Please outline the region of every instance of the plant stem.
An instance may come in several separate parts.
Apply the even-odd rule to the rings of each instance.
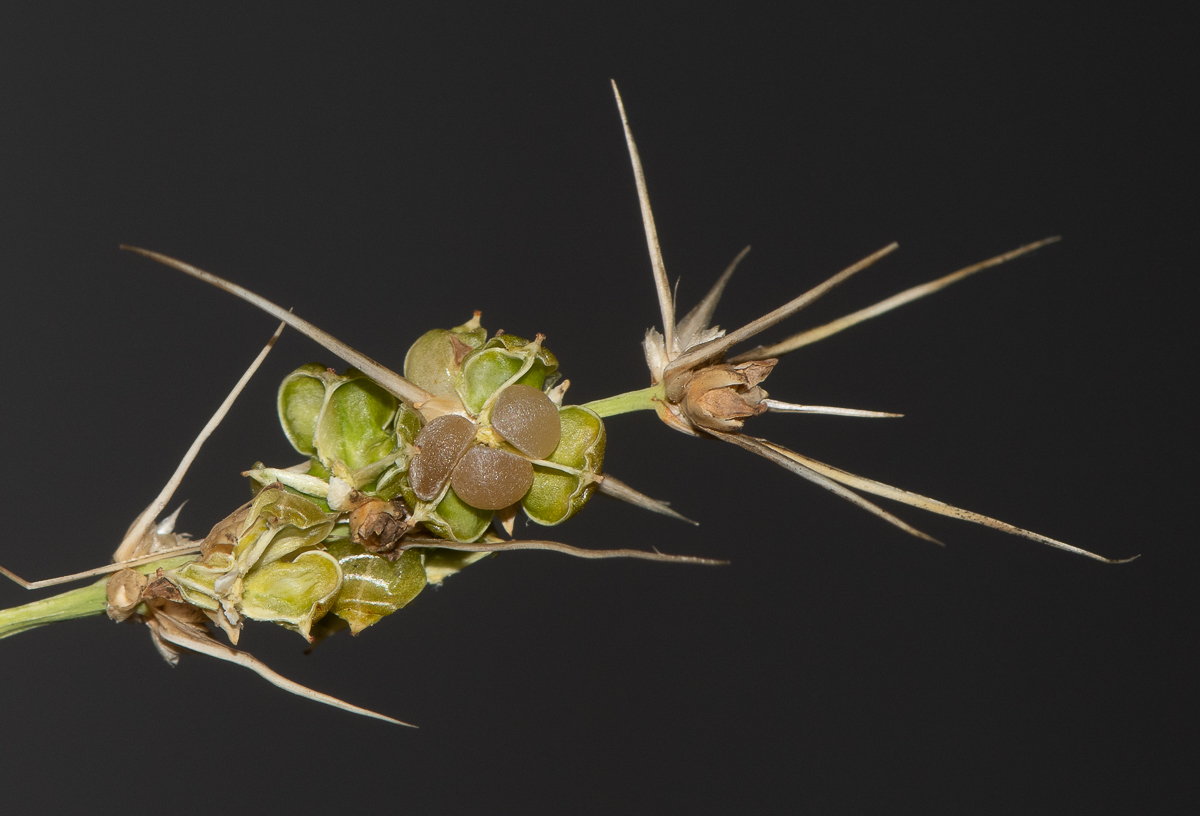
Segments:
[[[0,611],[0,639],[14,634],[54,622],[97,614],[105,611],[107,602],[106,588],[108,576],[96,583],[24,605]]]
[[[109,575],[93,584],[17,607],[0,610],[0,639],[34,628],[56,622],[103,613],[107,606],[107,586]],[[170,569],[195,559],[197,555],[189,555],[170,558],[137,567],[137,571],[150,575],[160,567]]]
[[[602,418],[640,410],[654,410],[657,402],[665,399],[665,392],[664,387],[661,383],[641,390],[628,392],[588,403],[582,406],[593,411]]]

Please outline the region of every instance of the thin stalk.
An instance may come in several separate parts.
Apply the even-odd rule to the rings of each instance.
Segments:
[[[421,403],[432,399],[434,395],[410,382],[398,374],[287,310],[244,288],[184,262],[151,250],[121,244],[121,249],[139,254],[182,272],[225,291],[255,306],[299,331],[351,365],[361,370],[382,387],[407,404]]]
[[[31,629],[52,623],[103,613],[107,607],[107,585],[109,578],[105,577],[88,586],[66,592],[21,606],[0,610],[0,639]],[[159,568],[169,569],[195,559],[195,554],[156,561],[136,568],[142,574],[153,574]]]
[[[665,392],[664,385],[660,383],[641,390],[628,392],[588,403],[581,406],[593,411],[602,418],[642,410],[656,410],[656,403],[665,399]]]

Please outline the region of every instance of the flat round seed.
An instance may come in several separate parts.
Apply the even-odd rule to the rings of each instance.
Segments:
[[[527,385],[517,384],[509,387],[500,394],[494,406],[491,421],[494,428],[514,447],[532,459],[544,459],[552,453],[560,442],[561,431],[558,409],[542,391]]]
[[[420,450],[413,458],[409,467],[410,484],[417,497],[423,501],[432,501],[441,493],[455,466],[475,437],[476,425],[462,415],[448,414],[436,418],[427,423],[413,442]]]
[[[528,460],[507,452],[481,446],[477,446],[470,449],[458,462],[451,477],[451,485],[459,498],[472,507],[484,510],[498,510],[518,502],[529,490],[533,481],[533,468]]]

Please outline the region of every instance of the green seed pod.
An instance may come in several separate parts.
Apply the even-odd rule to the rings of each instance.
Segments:
[[[495,511],[526,499],[527,511],[542,523],[559,523],[581,508],[594,488],[590,478],[599,468],[604,427],[592,412],[562,414],[542,390],[557,380],[557,359],[537,341],[506,334],[487,340],[477,318],[455,329],[427,332],[410,348],[404,372],[421,386],[442,397],[455,390],[472,416],[445,414],[425,424],[412,408],[400,404],[352,368],[342,377],[313,363],[296,371],[281,385],[279,403],[281,422],[294,447],[314,457],[309,476],[325,480],[335,471],[365,492],[385,500],[403,498],[413,518],[434,535],[462,542],[478,541],[487,531]],[[314,545],[328,535],[326,519],[314,530],[299,526],[285,533],[275,525],[257,518],[241,538],[237,555],[243,569],[283,558]],[[536,474],[530,460],[544,460],[564,465],[565,471],[540,465]],[[574,436],[562,447],[564,416]],[[411,458],[402,455],[411,446],[419,452]],[[558,461],[552,456],[562,446]]]
[[[406,488],[408,476],[408,462],[399,462],[382,474],[377,481],[373,495],[385,501],[390,501],[401,495]]]
[[[556,381],[558,364],[556,357],[546,349],[514,335],[505,334],[491,339],[479,349],[471,353],[463,360],[457,387],[458,393],[467,409],[473,414],[479,414],[488,398],[529,364],[517,382],[541,390]]]
[[[406,355],[403,372],[405,378],[422,388],[438,396],[454,394],[454,387],[462,361],[467,354],[483,345],[486,340],[486,331],[480,325],[478,311],[470,321],[450,330],[434,329],[421,336],[410,348]]]
[[[601,472],[606,439],[603,422],[595,412],[580,406],[568,406],[559,409],[561,439],[556,449],[544,460],[563,466],[562,470],[540,465],[534,465],[534,478],[532,486],[521,502],[530,520],[543,525],[556,525],[571,517],[588,502],[597,485],[591,477]]]
[[[299,538],[284,536],[280,552],[271,554],[277,559],[300,548],[317,544],[327,536],[336,518],[336,514],[328,513],[312,500],[280,487],[268,487],[260,492],[252,504],[247,517],[250,521],[238,535],[233,554],[243,574],[248,573],[270,551],[275,539],[287,528],[297,531],[313,531]]]
[[[335,523],[332,517],[328,520],[305,529],[299,529],[290,526],[283,529],[273,536],[269,544],[263,552],[257,563],[260,567],[280,560],[296,552],[316,546],[323,542],[333,530]]]
[[[219,608],[218,593],[214,586],[216,580],[234,568],[234,560],[231,555],[220,552],[211,554],[201,562],[191,562],[165,572],[165,576],[178,588],[185,602],[193,606],[209,610],[215,610]]]
[[[375,462],[394,451],[396,447],[393,422],[397,412],[398,399],[355,369],[348,369],[345,376],[327,386],[326,400],[318,420],[314,441],[318,457],[326,468],[332,468],[334,462],[341,461],[349,470],[356,470]]]
[[[471,506],[461,499],[451,487],[436,508],[436,518],[441,519],[449,534],[444,536],[442,532],[434,530],[437,535],[461,542],[473,542],[479,540],[489,528],[494,514],[493,511],[476,508]]]
[[[410,451],[422,428],[422,420],[417,412],[407,405],[401,403],[398,409],[394,425],[399,456],[377,479],[372,489],[363,489],[368,493],[382,499],[390,501],[401,494],[401,483],[406,480],[411,463]]]
[[[277,408],[283,431],[295,449],[304,455],[316,456],[316,449],[313,441],[316,431],[318,418],[325,401],[326,380],[330,375],[326,368],[317,363],[309,363],[297,369],[285,378],[281,384],[277,399]]]
[[[328,551],[338,562],[342,570],[342,587],[330,612],[348,622],[353,635],[406,605],[422,591],[427,582],[421,551],[407,550],[394,561],[367,552],[363,547],[348,540],[329,542]]]
[[[334,603],[342,584],[343,574],[337,559],[322,550],[310,550],[299,555],[291,562],[278,561],[256,568],[244,577],[240,610],[244,616],[255,620],[276,622],[294,630],[309,640],[311,625],[323,616]]]
[[[277,402],[281,425],[291,444],[300,452],[318,460],[326,472],[338,461],[351,470],[361,469],[396,450],[394,425],[399,405],[395,397],[352,367],[341,376],[314,362],[301,367],[285,378],[280,388]]]
[[[408,484],[404,479],[401,483],[401,497],[412,510],[412,514],[432,535],[457,542],[468,543],[478,541],[488,529],[494,514],[492,510],[484,510],[470,506],[457,495],[452,487],[447,489],[444,496],[435,508],[417,498]]]
[[[419,414],[408,405],[401,403],[398,408],[394,424],[394,430],[399,441],[411,445],[419,433],[423,424],[423,420]]]

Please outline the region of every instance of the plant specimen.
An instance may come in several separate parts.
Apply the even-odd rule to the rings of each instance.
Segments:
[[[188,650],[244,665],[286,690],[357,713],[400,723],[288,681],[236,646],[246,620],[277,622],[315,643],[346,628],[354,635],[407,605],[422,591],[493,553],[540,548],[588,558],[628,557],[696,564],[722,563],[642,549],[586,550],[555,541],[511,538],[518,510],[535,523],[554,527],[577,514],[597,491],[682,520],[666,503],[646,496],[603,470],[607,417],[652,409],[668,427],[691,436],[716,439],[751,451],[863,508],[916,537],[935,540],[867,499],[862,492],[976,523],[1109,563],[1109,559],[1009,524],[843,471],[744,432],[745,423],[766,412],[819,413],[866,419],[898,416],[874,411],[799,404],[772,399],[762,385],[783,355],[1058,239],[1047,238],[915,287],[831,323],[737,353],[733,351],[896,249],[890,244],[746,326],[727,333],[709,324],[743,250],[696,307],[679,321],[661,253],[640,161],[619,94],[617,98],[637,186],[663,326],[643,338],[650,386],[578,406],[566,402],[569,381],[560,379],[559,362],[538,334],[531,339],[483,329],[479,312],[457,327],[427,331],[408,349],[402,376],[255,293],[175,259],[148,250],[124,247],[239,296],[311,338],[352,367],[341,373],[314,362],[289,374],[279,388],[277,409],[284,434],[304,461],[292,466],[255,465],[243,473],[256,485],[255,497],[220,521],[199,541],[175,532],[176,513],[159,520],[195,455],[278,338],[282,324],[202,432],[162,492],[133,523],[106,568],[32,583],[0,570],[29,589],[103,575],[90,586],[0,613],[0,637],[60,620],[105,612],[113,619],[146,623],[156,648],[172,665]]]

